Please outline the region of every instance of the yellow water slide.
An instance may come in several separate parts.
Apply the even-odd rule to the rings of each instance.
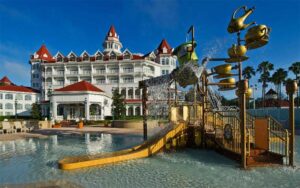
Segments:
[[[83,156],[67,157],[59,161],[59,168],[65,170],[69,170],[83,168],[87,167],[98,166],[119,162],[135,159],[143,158],[148,157],[160,151],[166,145],[169,140],[175,137],[184,132],[187,127],[185,123],[179,123],[177,126],[169,131],[165,131],[165,133],[159,135],[152,139],[132,148],[115,152],[105,154],[97,155],[89,155]]]

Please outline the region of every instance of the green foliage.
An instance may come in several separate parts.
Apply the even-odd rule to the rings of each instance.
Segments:
[[[253,77],[251,76],[255,76],[255,71],[253,67],[252,66],[249,66],[245,67],[242,73],[242,74],[244,78],[245,79],[251,80],[250,79]]]
[[[35,103],[33,103],[32,106],[31,115],[33,119],[41,119],[42,115],[41,114],[41,108],[39,104]]]
[[[289,71],[293,72],[295,75],[297,80],[298,78],[299,80],[300,72],[300,62],[296,62],[294,63],[289,67]]]
[[[112,106],[113,115],[115,119],[123,119],[125,116],[126,112],[125,101],[122,94],[121,94],[116,90],[113,91],[113,94],[112,101],[113,99]]]

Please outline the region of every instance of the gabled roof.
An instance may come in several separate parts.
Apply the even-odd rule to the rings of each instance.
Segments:
[[[58,51],[54,57],[55,58],[57,58],[59,56],[64,57],[64,55],[60,52]]]
[[[89,57],[90,56],[88,52],[85,50],[81,53],[80,57],[83,57],[85,55]]]
[[[8,85],[11,85],[12,83],[7,76],[4,76],[0,81],[0,83]]]
[[[67,56],[69,59],[71,56],[72,54],[74,57],[78,57],[77,56],[72,50]]]
[[[89,91],[98,92],[102,92],[104,91],[99,88],[86,81],[81,81],[76,83],[75,83],[59,89],[54,90],[56,91],[63,92],[82,91]]]
[[[97,50],[94,55],[94,56],[101,55],[103,56],[103,53],[99,50]]]
[[[165,39],[163,39],[157,48],[158,55],[159,54],[163,53],[166,54],[171,54],[172,53],[172,49],[168,43]],[[166,48],[167,52],[168,53],[164,53],[163,49]]]
[[[0,91],[8,91],[23,92],[34,93],[38,93],[38,91],[32,88],[24,86],[18,86],[12,83],[7,76],[4,76],[0,81],[1,84],[0,85]],[[2,83],[4,85],[1,85]]]
[[[37,52],[35,52],[34,57],[34,59],[41,59],[45,61],[53,61],[53,57],[52,56],[45,45],[43,44]]]
[[[268,95],[273,95],[278,93],[276,92],[275,92],[272,88],[265,94]]]

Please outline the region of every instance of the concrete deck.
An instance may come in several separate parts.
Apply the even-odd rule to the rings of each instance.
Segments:
[[[80,129],[73,127],[63,127],[61,128],[55,128],[43,129],[35,130],[29,133],[22,133],[20,132],[16,133],[0,134],[0,141],[7,141],[20,139],[33,138],[47,138],[48,135],[65,134],[74,134],[95,133],[117,134],[132,135],[132,134],[137,135],[142,135],[144,130],[140,129],[119,128],[103,127],[85,127],[81,129]],[[158,127],[148,130],[148,135],[150,136],[158,132],[163,128],[159,127]]]

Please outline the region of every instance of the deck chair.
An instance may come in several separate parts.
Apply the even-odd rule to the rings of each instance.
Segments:
[[[29,127],[28,122],[24,121],[22,122],[22,126],[25,132],[31,132],[34,128],[34,126],[30,126]]]
[[[14,133],[17,131],[14,129],[13,128],[9,122],[2,122],[2,127],[3,131],[6,131],[6,133]]]
[[[21,122],[17,121],[13,122],[14,124],[14,128],[17,133],[18,131],[19,129],[20,131],[21,132],[25,132],[25,130],[22,125]]]

